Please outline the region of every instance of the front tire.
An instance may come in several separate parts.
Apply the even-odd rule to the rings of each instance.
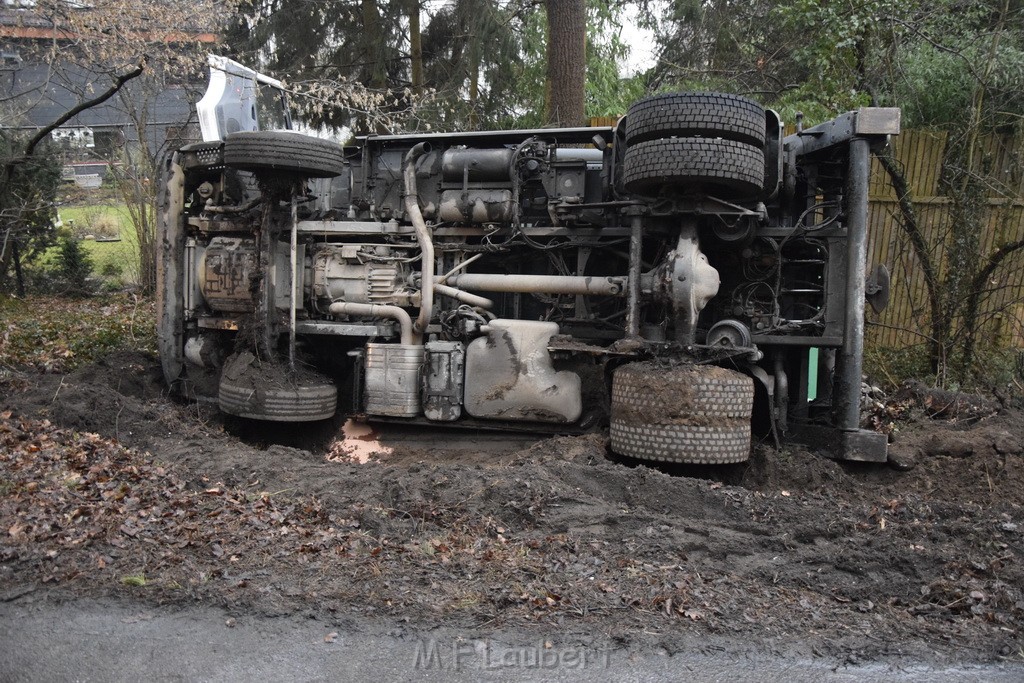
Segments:
[[[257,420],[279,422],[311,422],[332,418],[336,411],[337,401],[337,389],[333,382],[325,376],[306,370],[291,372],[284,367],[272,362],[261,363],[246,351],[228,359],[220,376],[218,398],[219,407],[222,412],[240,417]]]
[[[244,131],[228,135],[225,141],[223,155],[225,164],[236,169],[251,171],[258,175],[269,171],[292,174],[304,177],[336,177],[344,171],[343,147],[338,143],[290,131]]]

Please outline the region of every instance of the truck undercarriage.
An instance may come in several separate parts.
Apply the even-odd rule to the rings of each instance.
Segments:
[[[837,458],[885,460],[885,437],[858,429],[866,288],[867,192],[870,152],[899,131],[899,110],[864,109],[783,138],[779,117],[744,97],[713,93],[676,93],[643,99],[614,127],[365,137],[348,146],[290,131],[242,131],[184,147],[167,158],[161,189],[159,343],[166,379],[185,393],[215,396],[222,411],[248,419],[311,422],[343,413],[379,420],[477,428],[570,432],[609,427],[612,450],[642,460],[700,463],[735,463],[749,458],[752,437],[826,439]]]

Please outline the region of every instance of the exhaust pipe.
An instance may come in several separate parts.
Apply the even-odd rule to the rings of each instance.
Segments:
[[[413,330],[413,323],[410,316],[404,309],[392,305],[337,302],[330,305],[329,312],[333,315],[350,315],[369,316],[389,318],[397,321],[400,327],[401,339],[401,345],[417,345],[421,341],[415,341],[416,336]]]
[[[412,222],[422,254],[421,265],[422,270],[421,285],[420,310],[412,329],[414,341],[402,342],[420,344],[431,317],[433,305],[435,260],[432,237],[427,227],[419,205],[416,175],[416,161],[432,149],[428,142],[420,142],[411,148],[405,158],[404,176],[405,194],[404,202],[406,212]]]

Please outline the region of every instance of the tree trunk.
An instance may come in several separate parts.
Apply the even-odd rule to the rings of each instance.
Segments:
[[[16,289],[18,297],[24,297],[26,293],[25,285],[21,262],[18,242],[16,239],[12,245],[12,253],[16,276]]]
[[[361,45],[363,58],[365,65],[362,69],[360,78],[367,87],[378,92],[384,91],[387,86],[387,67],[384,49],[384,37],[383,20],[377,3],[373,0],[361,0],[360,4],[362,25]],[[354,123],[354,131],[358,134],[367,134],[371,133],[386,134],[390,132],[379,118],[371,129],[372,119],[360,115]]]
[[[365,84],[369,87],[379,90],[386,86],[386,66],[381,58],[381,50],[383,38],[382,19],[380,12],[374,0],[362,0],[361,9],[363,29],[362,42],[364,48],[363,52],[367,65]]]
[[[479,120],[477,107],[479,98],[480,64],[481,40],[479,36],[474,36],[471,43],[468,63],[469,75],[469,104],[470,108],[469,117],[469,124],[471,131],[478,126]]]
[[[584,112],[586,65],[586,0],[546,0],[546,10],[548,25],[546,95],[546,120],[548,124],[563,126],[581,126],[585,123]]]
[[[965,306],[963,325],[966,331],[966,335],[963,345],[963,370],[965,374],[973,372],[973,367],[977,349],[977,341],[979,333],[979,320],[981,305],[987,293],[988,282],[1005,260],[1024,248],[1024,238],[1003,245],[985,258],[982,266],[975,274]]]
[[[926,286],[929,308],[929,317],[931,325],[929,344],[929,358],[932,371],[938,375],[944,373],[944,362],[949,333],[949,329],[943,318],[943,301],[941,293],[941,285],[928,243],[919,223],[909,185],[905,175],[890,150],[876,156],[887,173],[898,201],[901,217],[897,224],[909,239]]]
[[[418,96],[422,94],[423,82],[423,62],[420,17],[420,0],[409,0],[409,8],[410,51],[411,71],[411,84],[413,93]]]

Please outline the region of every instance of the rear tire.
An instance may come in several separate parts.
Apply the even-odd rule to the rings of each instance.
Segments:
[[[224,144],[224,164],[234,168],[253,172],[258,175],[269,171],[288,173],[306,177],[333,177],[341,174],[344,169],[343,147],[338,143],[290,131],[245,131],[228,135]]]
[[[646,461],[698,464],[729,464],[749,460],[751,445],[751,418],[754,394],[753,382],[747,375],[713,366],[686,366],[666,367],[650,362],[628,364],[617,369],[613,376],[610,429],[611,447],[615,453]]]
[[[766,118],[764,108],[757,102],[738,95],[719,93],[673,93],[652,96],[639,101],[630,107],[625,123],[625,134],[627,145],[663,138],[676,137],[691,137],[722,138],[760,147],[764,145],[766,134]]]
[[[765,158],[762,150],[750,145],[729,140],[696,138],[676,138],[649,141],[627,146],[624,159],[623,178],[626,189],[638,194],[655,195],[665,187],[677,189],[725,190],[734,195],[750,197],[763,192],[765,171]]]

